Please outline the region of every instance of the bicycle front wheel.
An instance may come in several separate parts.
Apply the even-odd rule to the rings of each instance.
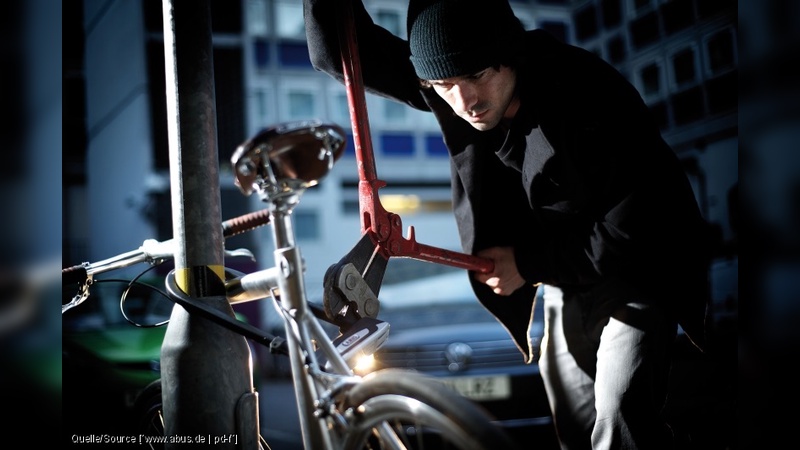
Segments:
[[[493,424],[491,416],[476,404],[445,386],[435,379],[413,372],[395,369],[385,369],[366,376],[362,382],[352,388],[345,397],[342,405],[350,425],[344,438],[344,448],[349,450],[376,449],[434,449],[438,450],[453,449],[467,450],[514,449],[518,447],[502,429]]]

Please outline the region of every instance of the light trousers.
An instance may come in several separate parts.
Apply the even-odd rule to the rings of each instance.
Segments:
[[[562,450],[603,449],[607,450],[636,449],[650,450],[671,448],[671,434],[662,417],[668,386],[671,352],[677,330],[677,321],[653,301],[649,301],[633,289],[618,282],[605,282],[588,292],[574,293],[551,286],[543,285],[545,331],[539,364]]]

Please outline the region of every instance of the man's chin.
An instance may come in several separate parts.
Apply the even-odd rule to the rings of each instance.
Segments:
[[[489,131],[497,125],[496,123],[490,121],[488,122],[484,120],[477,119],[470,117],[461,117],[469,124],[474,128],[479,131]]]
[[[462,119],[469,123],[472,127],[480,131],[487,131],[493,129],[497,125],[498,121],[492,119],[486,114],[481,117],[469,117],[471,116],[463,117],[462,115]]]
[[[486,131],[490,130],[494,128],[496,124],[494,124],[483,122],[469,122],[472,127],[480,131]]]

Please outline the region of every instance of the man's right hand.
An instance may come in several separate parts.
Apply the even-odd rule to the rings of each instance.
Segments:
[[[489,286],[495,294],[503,296],[508,296],[526,283],[517,268],[514,253],[513,247],[491,247],[478,252],[477,256],[488,258],[494,260],[494,270],[489,273],[475,273],[474,276],[476,280]]]

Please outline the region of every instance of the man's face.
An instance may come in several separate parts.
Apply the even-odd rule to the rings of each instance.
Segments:
[[[446,101],[457,115],[466,121],[475,128],[481,131],[490,130],[499,124],[501,120],[513,118],[519,106],[519,101],[514,94],[515,90],[516,74],[511,68],[501,65],[498,69],[488,68],[474,74],[449,78],[441,80],[429,80],[436,93]]]

